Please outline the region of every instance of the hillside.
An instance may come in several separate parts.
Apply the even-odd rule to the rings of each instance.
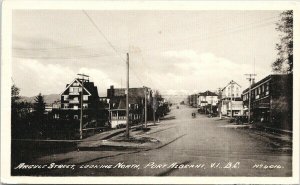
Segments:
[[[60,95],[58,94],[50,94],[48,95],[43,95],[45,100],[46,104],[51,104],[58,100],[60,100]],[[34,103],[35,96],[31,97],[21,96],[20,102],[21,101],[25,101],[30,103]]]

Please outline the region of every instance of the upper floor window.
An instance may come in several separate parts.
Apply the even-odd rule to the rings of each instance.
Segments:
[[[84,95],[83,98],[84,101],[88,100],[88,95]]]
[[[79,92],[79,88],[78,87],[74,87],[73,90],[74,93],[78,93]]]
[[[258,89],[258,94],[261,94],[261,85]]]
[[[64,97],[64,100],[68,100],[69,98],[69,96],[67,95],[62,96]]]

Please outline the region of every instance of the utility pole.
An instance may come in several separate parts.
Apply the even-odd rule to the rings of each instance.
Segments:
[[[126,85],[127,83],[126,88],[126,131],[125,135],[128,140],[129,138],[129,53],[127,53],[127,61],[126,59],[127,71],[126,80],[127,82]]]
[[[233,90],[233,81],[230,81],[230,86],[231,90],[230,94],[231,92],[231,98],[230,102],[231,108],[231,113],[230,117],[233,117],[232,102],[233,96],[233,92],[232,94]]]
[[[152,100],[153,114],[153,123],[155,126],[155,118],[156,106],[155,93],[153,90],[152,96]]]
[[[147,87],[144,87],[145,100],[144,104],[145,102],[145,128],[147,128],[147,94],[148,92]]]
[[[207,103],[208,105],[207,101],[208,91],[206,91],[205,102],[206,100],[205,111],[205,116],[207,113]]]
[[[222,109],[221,111],[222,107],[222,89],[220,88],[218,89],[219,93],[219,100],[218,104],[219,114],[220,119],[222,119]]]
[[[83,125],[83,102],[84,86],[84,79],[85,81],[84,77],[89,77],[88,75],[82,74],[76,74],[82,77],[81,79],[82,81],[82,85],[81,96],[80,115],[80,140],[83,139],[83,127],[82,129]]]
[[[249,80],[250,86],[249,84],[248,98],[249,102],[248,107],[248,122],[250,125],[251,121],[251,87],[253,83],[250,82],[254,82],[256,74],[245,74],[245,75],[250,77],[246,78],[247,79]]]
[[[211,101],[210,114],[212,114],[212,106],[213,100],[213,96],[211,96]]]

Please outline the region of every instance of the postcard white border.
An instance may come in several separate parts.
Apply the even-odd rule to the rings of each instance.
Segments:
[[[236,184],[270,184],[299,184],[299,106],[300,102],[299,97],[299,93],[300,45],[300,35],[299,22],[300,3],[293,1],[213,1],[121,1],[73,1],[63,0],[59,1],[41,0],[28,0],[23,1],[19,0],[5,0],[2,6],[2,38],[1,75],[1,182],[6,183],[28,183],[35,184],[48,183],[46,184],[54,183],[58,184],[62,183],[67,184],[96,184],[101,183],[105,184],[118,183],[137,184],[144,183],[162,184],[166,183],[179,184]],[[294,95],[293,114],[293,126],[294,130],[293,135],[293,159],[292,177],[146,177],[53,177],[20,177],[10,176],[10,113],[11,96],[10,93],[12,68],[11,64],[12,28],[12,10],[17,9],[61,9],[72,10],[81,9],[98,10],[281,10],[290,9],[294,10],[294,62],[294,82],[293,91]]]

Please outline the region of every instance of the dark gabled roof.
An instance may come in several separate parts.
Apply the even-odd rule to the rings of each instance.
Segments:
[[[93,96],[98,97],[99,97],[98,92],[97,86],[94,85],[94,82],[86,82],[85,81],[84,86]]]
[[[98,93],[98,89],[97,88],[94,84],[94,82],[91,82],[87,81],[89,82],[84,82],[84,88],[87,93],[93,95],[91,96],[99,97]],[[68,84],[64,91],[61,94],[61,95],[64,94],[67,89],[69,89],[69,88],[76,80],[82,87],[82,83],[80,79],[76,78],[69,84]]]
[[[142,87],[140,88],[129,88],[129,97],[144,97],[145,90],[146,89]],[[113,90],[114,92],[114,96],[124,96],[125,94],[125,88],[116,88],[112,89],[108,89],[108,91],[112,91]]]
[[[116,109],[122,109],[124,108],[125,110],[126,106],[126,96],[117,96],[119,97],[114,97],[109,100],[110,103],[115,103],[115,106],[111,108]],[[142,100],[140,97],[129,97],[129,104],[141,104]]]
[[[203,96],[219,96],[217,94],[208,90],[207,91],[198,93],[198,95]]]

